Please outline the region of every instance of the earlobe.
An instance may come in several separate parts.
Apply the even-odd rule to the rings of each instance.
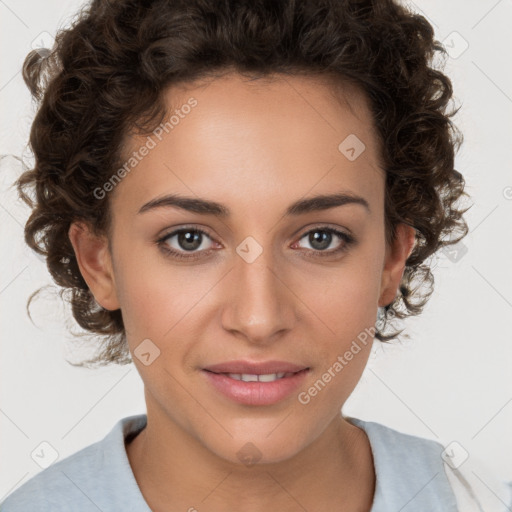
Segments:
[[[108,246],[108,241],[106,237],[95,235],[86,223],[80,222],[73,222],[70,227],[68,233],[69,238],[74,250],[78,265],[81,273],[96,301],[104,308],[108,310],[116,310],[120,308],[117,296],[113,272],[110,252]]]
[[[386,258],[382,274],[381,285],[381,291],[378,304],[379,307],[387,306],[394,301],[404,272],[407,260],[414,248],[416,237],[416,233],[414,228],[408,225],[402,223],[397,226],[395,239],[392,245],[386,249]]]

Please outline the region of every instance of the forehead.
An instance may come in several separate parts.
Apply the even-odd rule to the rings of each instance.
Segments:
[[[353,85],[321,76],[279,75],[251,80],[234,72],[221,77],[169,87],[164,95],[169,112],[164,123],[173,116],[172,124],[150,135],[151,148],[115,190],[115,195],[128,199],[133,211],[144,202],[164,193],[180,193],[199,196],[234,204],[244,197],[246,206],[272,200],[291,202],[290,195],[300,197],[309,193],[330,193],[346,189],[363,196],[382,196],[382,171],[379,167],[379,142],[374,130],[373,120],[365,95]],[[147,135],[129,138],[126,158],[149,142]],[[347,158],[346,148],[355,144],[360,155],[355,159]]]

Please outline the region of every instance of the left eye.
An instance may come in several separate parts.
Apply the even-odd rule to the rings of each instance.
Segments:
[[[306,239],[313,251],[322,253],[331,254],[339,252],[347,248],[354,240],[352,236],[333,228],[324,227],[326,228],[316,228],[305,233],[300,239],[301,240]],[[335,240],[336,238],[341,239],[343,243],[338,243],[336,248],[328,251],[327,250]]]

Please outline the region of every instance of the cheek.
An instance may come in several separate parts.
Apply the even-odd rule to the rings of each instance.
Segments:
[[[163,256],[153,256],[157,249],[152,249],[153,254],[149,254],[146,248],[146,252],[133,250],[116,265],[116,284],[119,300],[123,314],[123,320],[130,345],[134,345],[141,340],[147,338],[159,340],[161,345],[165,339],[170,339],[174,333],[181,332],[186,325],[191,323],[200,309],[206,290],[214,286],[217,278],[211,271],[202,271],[191,266],[180,268],[165,261]]]
[[[135,344],[138,339],[150,338],[162,332],[165,324],[169,324],[173,319],[168,318],[167,307],[168,302],[176,301],[178,294],[178,286],[174,281],[161,276],[157,266],[147,260],[147,252],[137,246],[123,247],[123,237],[119,236],[116,246],[116,255],[115,273],[116,289],[123,316],[123,322],[130,342]]]
[[[312,313],[322,321],[317,321],[310,337],[315,340],[315,345],[311,347],[312,360],[317,361],[316,370],[302,396],[318,416],[327,415],[341,408],[350,395],[360,379],[366,365],[372,346],[375,332],[377,288],[366,272],[360,276],[354,273],[345,275],[341,272],[339,284],[335,283],[323,290],[310,286],[308,300],[313,304]]]
[[[310,275],[298,295],[305,298],[306,303],[314,315],[325,324],[325,331],[338,339],[346,339],[356,336],[364,328],[374,325],[375,321],[380,285],[379,263],[373,258],[364,259],[359,257],[356,261],[346,262],[336,271],[320,275]]]

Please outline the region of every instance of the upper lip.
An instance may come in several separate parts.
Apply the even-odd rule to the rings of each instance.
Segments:
[[[283,361],[271,360],[259,362],[252,362],[240,360],[224,362],[208,366],[202,369],[216,373],[249,374],[260,375],[265,374],[297,372],[309,368],[306,366]]]

